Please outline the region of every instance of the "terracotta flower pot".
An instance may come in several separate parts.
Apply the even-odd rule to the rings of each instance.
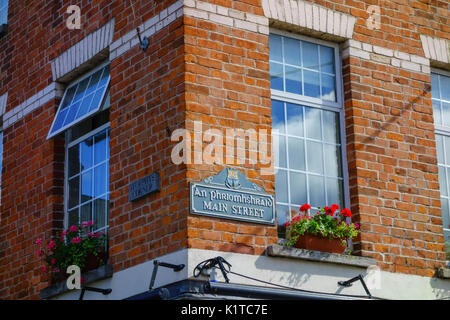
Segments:
[[[294,246],[296,248],[319,251],[331,253],[343,254],[346,248],[345,246],[342,246],[342,239],[333,239],[323,238],[323,237],[308,233],[306,233],[302,236],[300,236]]]
[[[106,263],[106,252],[102,251],[98,253],[98,257],[93,254],[89,254],[86,258],[86,262],[82,272],[85,272],[96,269],[102,265]]]

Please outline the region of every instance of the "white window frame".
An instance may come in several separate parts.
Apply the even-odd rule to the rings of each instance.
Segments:
[[[64,223],[65,229],[69,228],[69,209],[68,205],[69,197],[68,190],[69,192],[69,174],[68,170],[69,164],[68,160],[69,153],[69,149],[74,146],[108,128],[110,128],[110,122],[108,122],[94,129],[82,136],[78,138],[73,141],[69,142],[68,135],[70,128],[66,132],[65,154],[64,177]],[[99,229],[94,229],[97,231],[105,231],[106,234],[109,227],[109,217],[106,218],[105,226]],[[108,190],[107,194],[109,199],[110,191],[109,186],[107,186]],[[77,206],[81,207],[81,203]],[[108,170],[110,168],[108,164]],[[110,158],[107,162],[109,163]],[[107,211],[107,216],[109,213]]]
[[[55,115],[47,137],[49,139],[57,136],[61,133],[69,129],[73,126],[78,124],[87,119],[93,115],[100,112],[105,109],[102,105],[103,105],[107,96],[109,92],[111,75],[109,74],[108,83],[100,101],[100,107],[89,112],[75,121],[69,125],[61,127],[60,129],[52,133],[52,130],[55,123],[58,115],[60,111],[61,105],[64,101],[67,94],[70,88],[79,84],[85,79],[89,77],[97,71],[103,68],[111,62],[106,60],[105,62],[93,69],[72,81],[65,89],[65,91],[59,106]]]
[[[450,137],[450,127],[448,127],[441,125],[436,125],[435,123],[435,134],[439,134],[438,135]],[[450,78],[450,72],[445,70],[433,68],[431,68],[431,73],[435,73],[436,74],[445,76]],[[447,182],[447,192],[448,196],[445,198],[448,198],[450,202],[450,187]],[[444,234],[447,233],[445,232],[450,233],[450,229],[443,226]],[[442,111],[440,108],[441,114],[441,118],[443,121],[442,115]],[[446,154],[445,150],[443,150],[445,158]],[[439,89],[441,89],[441,87],[439,84]],[[430,98],[433,99],[433,97]]]
[[[350,199],[348,169],[346,151],[345,115],[343,87],[342,66],[340,58],[341,58],[341,52],[338,44],[304,36],[276,29],[270,28],[270,34],[274,34],[321,45],[334,48],[335,60],[336,92],[336,102],[325,100],[273,89],[271,89],[271,99],[315,108],[322,110],[332,111],[339,114],[340,139],[341,151],[341,163],[343,187],[343,196],[344,208],[350,205]],[[288,192],[290,189],[290,184],[289,179],[287,180]],[[308,204],[310,203],[309,194],[308,192],[307,197]],[[304,82],[304,76],[302,72],[302,82]],[[306,149],[304,153],[308,153]]]

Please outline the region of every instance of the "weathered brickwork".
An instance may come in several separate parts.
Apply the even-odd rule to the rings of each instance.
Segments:
[[[215,4],[199,1],[186,1],[185,24],[186,58],[186,125],[188,129],[194,130],[194,121],[201,121],[204,129],[219,129],[225,138],[227,129],[266,129],[270,134],[271,122],[269,68],[268,57],[269,52],[267,28],[257,28],[269,22],[255,2],[253,6],[243,1],[226,1]],[[277,243],[277,233],[275,227],[260,226],[248,223],[239,223],[210,218],[191,216],[188,221],[188,247],[255,254],[262,254],[268,244]],[[267,192],[274,192],[274,181],[272,176],[261,177],[259,168],[250,162],[247,153],[246,159],[241,159],[246,165],[239,165],[235,150],[235,155],[230,164],[238,167],[254,182],[265,188]],[[191,181],[199,181],[222,170],[222,166],[203,165],[188,165],[187,177]],[[193,154],[194,160],[202,155]]]
[[[134,2],[137,19],[133,16],[131,5],[122,1],[103,1],[92,3],[87,1],[71,2],[81,7],[82,30],[68,30],[65,23],[68,16],[65,12],[70,2],[61,3],[30,1],[10,3],[8,34],[0,40],[1,56],[0,93],[8,92],[6,115],[12,118],[4,132],[4,146],[0,238],[0,297],[12,299],[39,298],[39,291],[49,285],[46,277],[41,274],[42,259],[35,256],[34,241],[38,238],[46,239],[63,226],[64,208],[64,139],[46,139],[57,108],[61,91],[52,91],[53,96],[42,98],[47,89],[60,88],[53,81],[51,61],[114,18],[114,40],[119,39],[146,21],[173,5],[176,1]],[[183,97],[183,30],[182,16],[151,36],[151,45],[144,54],[138,45],[111,62],[111,106],[110,111],[111,133],[110,183],[111,195],[110,218],[110,260],[116,271],[166,253],[186,246],[187,197],[187,191],[180,168],[170,162],[170,140],[166,127],[175,127],[182,123]],[[128,202],[128,183],[154,171],[160,171],[162,192],[156,196],[132,204]],[[35,19],[31,21],[26,13],[33,11]]]
[[[262,129],[270,133],[272,124],[269,61],[269,28],[273,27],[339,43],[341,48],[350,203],[355,222],[361,223],[362,233],[353,244],[355,254],[374,257],[383,270],[432,277],[445,260],[430,80],[431,66],[450,69],[447,56],[423,45],[423,39],[435,39],[448,45],[450,38],[448,2],[403,0],[381,1],[381,29],[370,29],[367,24],[369,2],[344,0],[323,1],[279,0],[190,0],[134,1],[134,11],[129,1],[10,1],[7,34],[0,39],[0,100],[5,98],[3,171],[0,222],[0,299],[38,299],[40,290],[50,284],[41,272],[42,260],[34,255],[36,238],[47,239],[62,227],[64,215],[64,138],[46,139],[64,88],[78,73],[88,70],[89,64],[72,74],[53,62],[106,24],[114,22],[112,41],[95,59],[109,59],[111,68],[110,107],[110,164],[109,261],[117,272],[183,248],[194,248],[262,255],[268,245],[278,242],[277,227],[189,215],[189,184],[220,172],[225,165],[196,164],[202,155],[193,149],[194,164],[176,165],[170,159],[175,142],[170,139],[175,129],[188,129],[193,133],[196,121],[202,121],[202,130],[217,129],[226,137],[226,129]],[[250,162],[247,155],[226,165],[240,169],[247,177],[271,194],[275,193],[274,175],[261,175],[261,165]],[[154,172],[160,172],[161,191],[129,203],[128,184]],[[82,13],[80,31],[66,28],[67,5],[79,5]],[[137,26],[149,39],[149,49],[141,51],[135,31]],[[311,8],[311,16],[301,18],[301,6]],[[205,147],[209,142],[192,140]],[[83,63],[75,61],[71,66],[77,68]]]

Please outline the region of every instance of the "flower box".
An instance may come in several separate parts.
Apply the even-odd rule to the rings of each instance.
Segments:
[[[302,249],[312,250],[332,253],[343,254],[346,248],[347,240],[357,236],[359,233],[359,225],[345,221],[352,216],[351,211],[345,208],[339,211],[339,206],[334,204],[330,207],[319,208],[319,211],[313,215],[309,215],[308,211],[312,207],[306,203],[300,207],[301,214],[297,215],[289,222],[285,224],[287,234],[288,238],[287,245]]]
[[[73,225],[67,230],[63,231],[49,241],[47,248],[42,245],[42,239],[37,239],[35,243],[39,246],[39,250],[36,252],[37,256],[44,256],[47,265],[42,267],[42,273],[49,273],[53,283],[57,283],[65,280],[70,276],[66,271],[69,266],[75,265],[80,268],[82,274],[106,264],[107,260],[106,238],[103,232],[92,232],[94,221],[88,222],[84,222],[79,225]]]
[[[310,233],[306,233],[299,237],[294,245],[295,248],[325,252],[343,254],[346,248],[346,247],[342,245],[342,240],[338,238],[332,239],[326,238],[316,235]]]

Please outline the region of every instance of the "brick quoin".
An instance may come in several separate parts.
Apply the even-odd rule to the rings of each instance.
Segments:
[[[263,255],[267,247],[279,241],[276,227],[193,215],[189,213],[189,183],[200,181],[228,167],[235,167],[268,193],[275,194],[274,175],[261,175],[261,165],[245,161],[227,165],[187,164],[175,165],[171,159],[171,152],[176,143],[170,140],[170,133],[177,129],[193,130],[195,121],[202,121],[203,129],[219,129],[225,137],[226,129],[265,129],[269,134],[272,128],[268,30],[239,18],[247,12],[257,21],[265,21],[261,0],[204,0],[193,14],[191,0],[186,0],[184,14],[149,36],[150,47],[144,52],[136,45],[110,61],[111,72],[110,97],[110,163],[109,262],[117,272],[185,248]],[[348,183],[353,220],[361,225],[361,234],[353,243],[354,254],[376,258],[379,267],[386,271],[432,277],[436,269],[445,266],[445,258],[429,66],[402,59],[406,55],[424,58],[420,34],[450,40],[448,2],[386,1],[381,5],[381,29],[370,30],[366,24],[368,3],[361,1],[317,1],[310,2],[356,18],[352,39],[348,41],[269,20],[271,26],[337,42],[341,45]],[[46,139],[60,101],[57,96],[4,129],[0,226],[0,299],[39,299],[39,291],[48,286],[51,280],[41,274],[42,259],[34,255],[36,238],[47,239],[64,226],[64,165],[65,143],[63,138]],[[6,113],[53,83],[51,61],[114,18],[115,23],[113,41],[118,40],[177,1],[133,1],[136,19],[129,1],[9,1],[8,33],[0,39],[0,96],[8,92]],[[161,190],[132,203],[128,201],[129,184],[154,172],[160,172]],[[82,26],[80,30],[67,30],[67,5],[80,5]],[[216,11],[211,19],[204,19],[209,5],[230,9],[229,17]],[[350,44],[350,54],[343,54]],[[233,24],[231,18],[241,21]]]

